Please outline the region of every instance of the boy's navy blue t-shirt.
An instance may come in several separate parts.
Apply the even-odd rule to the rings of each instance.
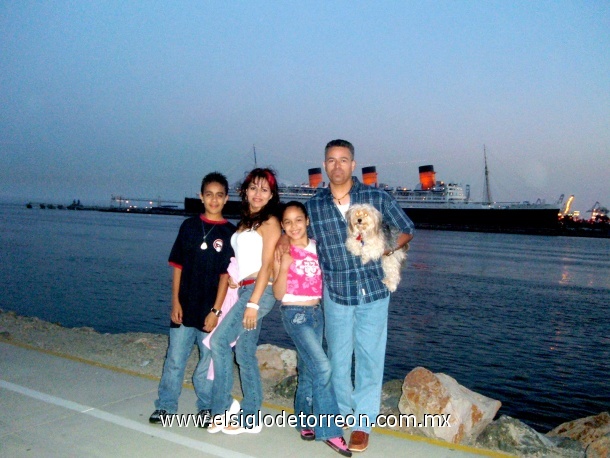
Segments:
[[[213,306],[216,298],[220,275],[226,273],[231,258],[234,254],[230,241],[231,237],[236,230],[236,226],[226,220],[218,221],[210,221],[202,215],[191,217],[183,221],[169,257],[169,264],[182,270],[179,292],[179,299],[183,312],[183,325],[202,329],[206,317]],[[203,250],[204,234],[207,248]],[[176,327],[180,326],[172,322],[171,326]]]

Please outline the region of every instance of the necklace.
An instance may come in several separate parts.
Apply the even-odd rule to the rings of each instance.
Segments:
[[[213,225],[212,229],[208,230],[210,231],[206,233],[205,228],[203,221],[202,220],[203,239],[203,240],[200,246],[201,250],[206,250],[208,246],[206,240],[207,236],[211,234],[215,228],[216,226],[217,225]]]
[[[350,192],[352,188],[353,184],[349,189],[344,195],[339,198],[338,198],[331,192],[331,194],[336,201],[337,199],[338,204],[341,205],[341,199],[345,198]]]

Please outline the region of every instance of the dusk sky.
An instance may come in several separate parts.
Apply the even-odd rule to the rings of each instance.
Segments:
[[[493,199],[499,201],[556,201],[561,194],[576,196],[574,205],[583,215],[597,201],[610,208],[610,1],[559,1],[100,1],[5,1],[0,2],[0,197],[1,201],[66,203],[79,198],[84,204],[110,204],[110,194],[181,201],[198,192],[202,176],[214,169],[225,173],[233,184],[254,166],[252,150],[256,147],[258,165],[276,168],[280,181],[291,185],[306,182],[308,168],[321,166],[324,145],[333,138],[347,139],[355,145],[358,177],[362,166],[376,165],[381,183],[412,187],[418,182],[418,165],[433,164],[439,180],[470,184],[473,200],[483,199],[483,145],[487,150]]]

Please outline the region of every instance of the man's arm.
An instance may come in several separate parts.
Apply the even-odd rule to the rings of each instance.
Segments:
[[[404,249],[413,238],[412,234],[401,233],[397,239],[396,246],[390,250],[385,250],[384,252],[384,256],[387,256],[392,254],[396,251],[402,249]]]
[[[396,246],[389,250],[384,251],[384,255],[391,255],[395,250],[404,249],[413,238],[414,228],[414,224],[397,202],[396,199],[389,195],[387,195],[384,200],[383,211],[383,217],[390,225],[398,228],[401,232],[396,241]]]

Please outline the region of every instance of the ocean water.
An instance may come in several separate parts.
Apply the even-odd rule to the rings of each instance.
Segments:
[[[391,300],[385,379],[402,378],[417,365],[450,375],[466,387],[504,403],[499,413],[513,416],[544,432],[563,422],[609,410],[610,404],[610,319],[610,239],[594,239],[419,230],[412,244],[401,285]],[[89,326],[101,332],[117,333],[133,331],[167,333],[169,321],[171,272],[166,259],[183,218],[174,216],[121,214],[85,211],[27,209],[23,206],[0,205],[0,308],[72,327]],[[260,341],[291,347],[276,309],[264,321]]]

